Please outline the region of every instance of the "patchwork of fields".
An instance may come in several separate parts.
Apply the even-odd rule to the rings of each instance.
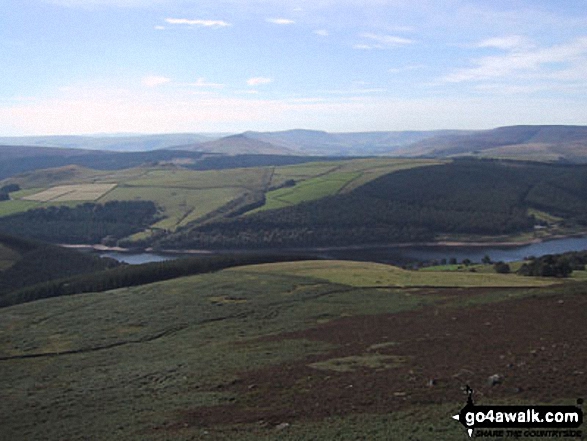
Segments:
[[[288,166],[199,171],[170,167],[139,168],[117,171],[95,171],[73,166],[32,172],[10,180],[19,184],[22,190],[11,194],[11,200],[0,202],[0,217],[32,209],[58,205],[72,205],[85,201],[100,203],[118,200],[135,200],[152,201],[159,207],[163,219],[150,227],[172,231],[187,224],[221,217],[243,205],[245,200],[266,195],[266,204],[258,210],[265,210],[317,199],[350,190],[384,174],[403,169],[438,164],[442,162],[430,160],[411,160],[377,158],[313,163]],[[293,186],[271,190],[291,180],[296,181]]]
[[[254,211],[260,211],[281,208],[307,201],[315,200],[327,196],[350,191],[380,176],[396,171],[417,167],[442,164],[441,161],[432,160],[392,159],[380,158],[376,159],[361,159],[349,161],[341,161],[334,163],[316,163],[282,167],[276,168],[272,180],[274,186],[289,180],[294,180],[297,184],[292,187],[280,188],[266,193],[266,205]]]
[[[107,193],[115,188],[117,184],[107,184],[90,184],[66,185],[56,186],[31,195],[22,197],[22,200],[44,202],[58,202],[81,201],[96,201]]]

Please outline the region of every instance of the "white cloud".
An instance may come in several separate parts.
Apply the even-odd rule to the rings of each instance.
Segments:
[[[374,45],[360,44],[356,44],[352,46],[354,49],[363,50],[379,49],[383,49],[384,47],[381,45]]]
[[[329,32],[327,30],[321,29],[319,30],[315,30],[314,33],[315,34],[319,36],[320,36],[324,37],[329,36]]]
[[[378,42],[379,43],[388,46],[402,46],[412,44],[414,43],[414,40],[396,36],[380,34],[370,33],[364,33],[359,35],[360,37]]]
[[[274,81],[270,78],[264,77],[254,77],[247,80],[247,84],[250,86],[254,86],[268,84]]]
[[[172,79],[166,77],[160,76],[147,76],[142,79],[142,84],[148,87],[154,87],[162,85],[170,82],[171,80]]]
[[[366,50],[377,49],[383,49],[395,47],[400,47],[408,45],[415,43],[414,40],[402,37],[390,35],[370,33],[363,33],[358,36],[369,41],[368,42],[364,42],[353,45],[354,49]]]
[[[153,27],[155,28],[153,29],[158,30],[164,30],[166,29],[165,26],[158,25]]]
[[[293,20],[284,18],[270,18],[266,19],[266,22],[279,25],[290,25],[296,23]]]
[[[224,87],[224,84],[207,82],[204,77],[200,77],[193,83],[189,83],[186,85],[190,86],[201,87],[206,88],[204,87],[215,88],[220,88]]]
[[[475,47],[482,48],[494,48],[506,50],[520,49],[532,47],[529,41],[525,38],[516,34],[511,36],[501,37],[497,37],[484,40],[475,45]]]
[[[571,74],[576,77],[580,70],[577,66],[584,65],[587,60],[587,36],[567,43],[544,48],[534,48],[526,49],[512,48],[506,55],[484,57],[472,60],[473,67],[459,69],[444,77],[442,81],[452,83],[457,83],[469,81],[479,81],[488,79],[505,78],[552,77],[559,73]],[[577,78],[587,80],[587,71]]]
[[[205,27],[227,27],[232,25],[226,21],[220,20],[209,20],[197,19],[175,18],[166,18],[165,22],[169,24],[180,25],[196,26]]]

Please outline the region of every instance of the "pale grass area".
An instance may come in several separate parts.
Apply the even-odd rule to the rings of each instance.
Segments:
[[[23,200],[45,202],[89,201],[93,201],[98,199],[116,187],[117,183],[105,183],[103,184],[86,184],[66,185],[56,186],[48,189],[22,198]]]
[[[335,358],[309,364],[308,366],[315,369],[327,371],[342,372],[353,372],[362,368],[370,368],[376,370],[385,370],[399,367],[407,361],[407,357],[392,355],[370,354],[365,354],[363,355],[350,356],[339,358]]]
[[[527,287],[545,286],[559,282],[550,280],[520,276],[513,274],[501,274],[462,272],[425,272],[406,270],[389,265],[367,262],[327,260],[325,261],[309,261],[254,265],[226,270],[237,272],[252,272],[256,273],[292,275],[317,278],[335,283],[357,287],[375,287],[379,286],[410,287]]]

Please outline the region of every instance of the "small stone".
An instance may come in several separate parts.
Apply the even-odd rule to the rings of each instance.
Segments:
[[[493,376],[488,377],[487,384],[490,386],[494,386],[501,383],[503,379],[503,377],[502,376],[498,374],[491,375]]]
[[[285,422],[276,426],[275,429],[277,431],[281,431],[287,429],[290,425],[289,423]]]

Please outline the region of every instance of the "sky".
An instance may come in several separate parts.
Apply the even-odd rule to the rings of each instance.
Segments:
[[[0,5],[0,136],[124,133],[147,133],[272,131],[299,128],[340,132],[454,129],[481,129],[520,124],[564,124],[587,125],[587,0],[443,0],[1,0]]]

